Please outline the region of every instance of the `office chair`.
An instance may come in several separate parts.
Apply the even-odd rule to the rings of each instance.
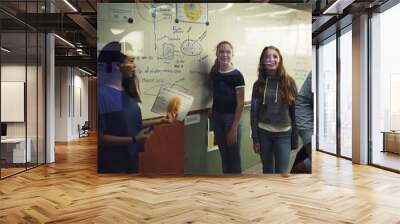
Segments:
[[[79,138],[82,137],[87,137],[89,134],[90,124],[89,126],[89,121],[85,121],[84,125],[81,128],[79,124],[78,125]]]

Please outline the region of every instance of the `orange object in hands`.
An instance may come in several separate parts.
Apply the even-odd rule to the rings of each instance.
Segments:
[[[176,96],[175,96],[173,97],[172,97],[168,104],[167,109],[167,113],[171,114],[174,120],[175,119],[176,119],[178,115],[179,110],[181,105],[181,101],[180,97]]]

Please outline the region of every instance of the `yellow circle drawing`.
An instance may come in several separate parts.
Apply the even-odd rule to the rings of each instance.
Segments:
[[[200,4],[198,3],[184,3],[184,12],[187,18],[193,21],[194,21],[198,20],[201,16],[202,12],[202,8]]]

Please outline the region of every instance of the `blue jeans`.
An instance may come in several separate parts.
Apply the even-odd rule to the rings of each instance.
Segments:
[[[212,122],[214,127],[215,137],[220,153],[223,173],[233,173],[238,174],[242,172],[241,165],[240,149],[241,139],[241,127],[242,125],[240,121],[237,131],[237,140],[235,144],[231,145],[227,145],[227,136],[233,122],[234,114],[224,114],[213,111]]]
[[[291,149],[291,131],[283,132],[271,132],[258,128],[261,149],[260,150],[260,155],[263,167],[263,173],[282,173],[287,172],[290,157]]]

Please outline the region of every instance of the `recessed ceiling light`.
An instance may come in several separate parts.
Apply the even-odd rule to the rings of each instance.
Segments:
[[[322,14],[342,14],[344,9],[354,2],[356,0],[337,0],[331,4],[328,8],[324,10]]]
[[[12,51],[4,47],[1,47],[1,51],[3,51],[7,53],[10,53]]]
[[[68,45],[74,48],[75,48],[75,45],[74,45],[65,39],[60,36],[56,34],[53,35]]]
[[[64,1],[73,11],[78,12],[78,10],[69,2],[67,1],[69,0],[64,0]]]
[[[90,76],[93,74],[91,73],[89,73],[89,72],[78,67],[78,71],[79,70],[84,73]]]

